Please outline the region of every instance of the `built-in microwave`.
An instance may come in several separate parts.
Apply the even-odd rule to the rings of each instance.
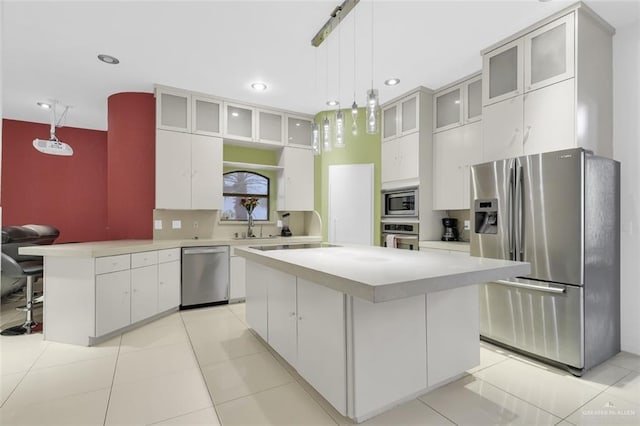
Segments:
[[[418,205],[418,187],[412,187],[410,188],[406,188],[394,190],[386,190],[382,192],[383,211],[382,216],[387,218],[392,217],[418,217],[419,206]]]

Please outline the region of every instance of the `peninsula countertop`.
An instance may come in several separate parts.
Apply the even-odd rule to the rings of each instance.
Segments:
[[[251,247],[235,248],[235,254],[248,259],[359,298],[376,303],[405,298],[416,295],[530,274],[530,263],[475,257],[465,257],[447,253],[413,251],[367,246],[355,246],[351,245],[316,248],[262,251]]]
[[[226,238],[204,239],[160,240],[118,240],[91,242],[28,246],[19,248],[19,253],[25,255],[90,258],[109,256],[131,253],[184,247],[226,245],[233,246],[240,246],[297,243],[318,242],[322,240],[322,236],[294,236],[292,237],[277,237],[242,239]]]

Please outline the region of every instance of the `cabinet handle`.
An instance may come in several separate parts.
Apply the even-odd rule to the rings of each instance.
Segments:
[[[296,313],[294,312],[292,312],[288,315],[291,317],[295,317]]]
[[[299,315],[298,320],[302,321],[300,320],[303,320],[303,318],[304,317],[300,316]]]

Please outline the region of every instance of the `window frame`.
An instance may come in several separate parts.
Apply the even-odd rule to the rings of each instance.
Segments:
[[[236,197],[243,198],[254,197],[260,199],[266,199],[267,204],[266,207],[267,214],[265,219],[253,219],[254,222],[260,222],[264,223],[270,221],[271,213],[270,196],[271,198],[271,180],[269,177],[255,171],[249,170],[234,170],[223,173],[223,206],[225,197]],[[225,192],[224,189],[224,180],[226,175],[234,174],[236,173],[246,173],[252,175],[254,175],[266,180],[266,194],[245,193]],[[241,219],[237,218],[231,219],[226,219],[222,217],[219,219],[223,222],[248,222],[248,219]]]

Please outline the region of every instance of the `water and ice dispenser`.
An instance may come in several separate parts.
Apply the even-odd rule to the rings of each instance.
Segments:
[[[497,234],[498,228],[498,199],[476,199],[474,204],[475,210],[474,224],[475,233],[482,234]]]

